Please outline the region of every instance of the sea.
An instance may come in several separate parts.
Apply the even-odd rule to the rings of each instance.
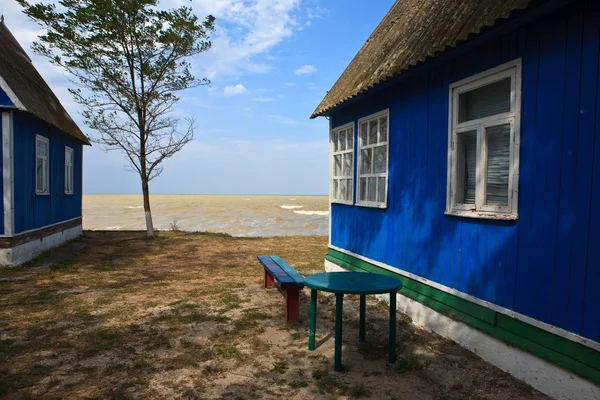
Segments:
[[[329,215],[328,196],[214,195],[151,195],[151,209],[155,229],[168,230],[175,228],[184,231],[196,231],[225,233],[235,236],[250,236],[328,235]],[[145,230],[145,220],[142,195],[104,195],[86,194],[83,198],[83,228],[87,230]]]

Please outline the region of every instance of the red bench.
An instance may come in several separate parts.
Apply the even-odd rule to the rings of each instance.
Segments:
[[[258,256],[257,258],[264,268],[264,287],[267,288],[274,286],[276,280],[280,290],[283,294],[285,298],[285,318],[286,322],[291,321],[298,320],[299,316],[299,291],[304,288],[304,277],[290,266],[278,256]]]

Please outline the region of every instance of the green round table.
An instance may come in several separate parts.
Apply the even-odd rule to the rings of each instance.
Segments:
[[[309,338],[308,349],[312,351],[315,347],[316,320],[317,306],[317,291],[335,293],[336,299],[335,340],[334,367],[335,371],[342,371],[342,326],[343,298],[344,294],[360,294],[359,338],[359,342],[365,342],[365,321],[366,295],[381,294],[389,293],[389,363],[396,362],[396,292],[402,288],[402,281],[392,277],[373,273],[351,272],[331,272],[312,275],[305,279],[304,284],[311,289]]]

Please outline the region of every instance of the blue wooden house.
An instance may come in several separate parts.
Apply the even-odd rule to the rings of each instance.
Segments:
[[[1,133],[0,152],[2,156],[0,167],[2,182],[1,188],[3,200],[0,204],[0,215],[4,216],[0,224],[0,265],[17,265],[30,259],[41,252],[80,235],[82,228],[82,167],[83,145],[90,145],[89,141],[68,114],[58,99],[40,75],[23,49],[2,21],[0,25],[0,97]]]
[[[467,0],[463,1],[401,0],[396,2],[316,109],[312,117],[326,116],[330,123],[330,243],[325,268],[370,271],[398,276],[405,283],[397,306],[412,316],[415,322],[459,342],[486,359],[556,398],[600,399],[600,137],[600,1],[526,0]]]

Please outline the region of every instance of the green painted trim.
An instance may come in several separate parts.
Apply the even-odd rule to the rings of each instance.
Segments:
[[[600,352],[547,331],[488,308],[430,286],[405,276],[377,266],[342,252],[329,248],[325,259],[346,269],[357,271],[364,271],[398,277],[403,281],[403,287],[400,293],[456,320],[461,321],[497,338],[555,364],[565,369],[578,374],[596,384],[600,384]]]

